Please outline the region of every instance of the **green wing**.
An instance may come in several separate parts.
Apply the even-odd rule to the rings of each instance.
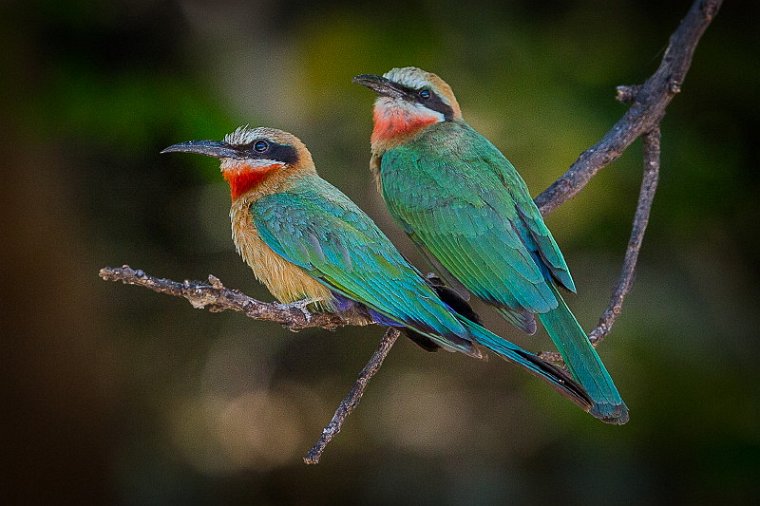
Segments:
[[[469,342],[469,333],[423,280],[418,271],[409,264],[370,218],[334,187],[318,177],[309,177],[286,192],[264,197],[252,204],[251,209],[254,223],[263,241],[278,254],[290,262],[299,266],[335,292],[363,304],[390,319],[423,333],[445,347],[473,354],[474,350]]]
[[[470,135],[474,134],[487,143],[489,147],[482,151],[480,155],[489,168],[498,176],[513,202],[521,225],[527,229],[527,233],[523,239],[527,247],[536,252],[542,261],[543,265],[557,282],[570,291],[575,292],[576,288],[563,255],[559,247],[545,223],[534,201],[528,192],[527,185],[509,160],[492,144],[474,131],[470,129]]]
[[[571,285],[572,281],[562,255],[526,191],[513,193],[512,186],[524,189],[524,184],[515,170],[494,146],[467,126],[448,124],[448,128],[460,128],[453,135],[449,133],[445,142],[432,142],[428,137],[384,153],[381,164],[384,196],[390,211],[417,243],[423,245],[455,277],[477,296],[502,308],[524,328],[532,319],[529,313],[542,313],[557,307],[557,301],[548,284],[545,274],[546,268],[563,283]],[[436,135],[432,128],[424,137]],[[510,184],[517,178],[521,184]]]

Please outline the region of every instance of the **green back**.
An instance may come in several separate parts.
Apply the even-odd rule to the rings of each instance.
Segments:
[[[429,250],[447,270],[477,296],[498,306],[516,312],[542,313],[557,307],[557,300],[547,283],[552,278],[573,291],[574,285],[564,258],[528,192],[525,183],[512,165],[489,141],[463,122],[444,122],[430,128],[415,140],[386,152],[381,161],[383,193],[390,212],[415,242]]]

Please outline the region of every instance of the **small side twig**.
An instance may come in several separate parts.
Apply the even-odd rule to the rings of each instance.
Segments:
[[[660,161],[660,129],[657,127],[643,137],[644,167],[642,182],[631,234],[624,259],[622,271],[608,306],[602,315],[597,325],[589,334],[589,338],[593,345],[598,345],[611,331],[614,323],[621,312],[624,299],[632,287],[638,257],[643,241],[659,179]]]
[[[352,388],[337,408],[331,420],[323,430],[320,438],[302,459],[307,464],[318,464],[325,448],[340,431],[346,419],[358,405],[370,380],[379,370],[385,358],[401,333],[396,328],[388,328],[382,338],[376,350],[360,373]]]
[[[602,314],[595,328],[589,332],[589,339],[595,347],[610,333],[615,322],[621,313],[624,300],[632,286],[639,254],[643,241],[659,179],[660,161],[660,129],[658,125],[655,129],[643,136],[643,156],[644,160],[643,175],[636,211],[634,217],[631,233],[619,278],[615,285],[608,306]],[[557,363],[563,363],[560,354],[556,352],[545,351],[538,354],[541,358]]]

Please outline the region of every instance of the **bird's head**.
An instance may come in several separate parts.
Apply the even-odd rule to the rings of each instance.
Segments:
[[[382,76],[367,74],[356,76],[353,81],[373,90],[378,95],[374,107],[374,128],[372,136],[372,146],[382,146],[386,148],[403,142],[423,129],[440,122],[458,120],[462,119],[461,110],[450,86],[438,76],[415,67],[393,68]]]
[[[304,144],[292,134],[279,130],[265,127],[251,128],[244,126],[225,136],[223,141],[204,140],[183,142],[168,147],[160,153],[175,152],[195,153],[220,159],[222,176],[229,183],[233,201],[256,190],[263,194],[275,191],[281,183],[306,172],[315,172],[314,164],[310,153]]]

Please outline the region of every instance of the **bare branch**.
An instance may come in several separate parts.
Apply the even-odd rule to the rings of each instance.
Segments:
[[[310,313],[306,307],[310,301],[306,301],[289,304],[267,303],[250,297],[237,290],[225,288],[221,281],[213,275],[209,275],[209,283],[185,280],[181,283],[168,279],[151,276],[140,269],[133,269],[126,265],[119,268],[105,267],[100,270],[99,275],[104,280],[145,287],[155,292],[185,298],[197,309],[208,308],[211,312],[232,311],[241,312],[251,319],[276,322],[293,331],[317,327],[329,330],[348,325],[361,326],[374,324],[368,317],[358,314]],[[401,333],[396,329],[388,328],[380,342],[378,347],[362,370],[353,386],[338,407],[328,425],[323,429],[321,437],[304,458],[304,462],[308,464],[318,463],[322,453],[331,440],[339,433],[346,419],[358,405],[370,380],[379,370],[385,358]]]
[[[609,304],[601,316],[597,325],[589,334],[589,338],[592,344],[597,347],[611,331],[613,324],[621,313],[624,299],[632,287],[638,257],[643,241],[659,179],[660,161],[660,130],[657,126],[654,130],[643,136],[644,156],[643,176],[631,234],[624,259],[621,273],[613,291]],[[557,363],[562,363],[562,359],[559,353],[546,351],[538,354],[541,358]]]
[[[644,172],[638,202],[631,234],[624,259],[624,263],[618,283],[613,292],[609,305],[602,315],[597,325],[589,334],[590,341],[595,345],[599,345],[610,332],[615,321],[621,312],[624,299],[632,287],[636,265],[648,222],[659,178],[660,162],[660,129],[657,127],[652,131],[643,136],[644,152]]]
[[[353,387],[337,408],[331,420],[323,430],[320,438],[306,454],[303,459],[306,464],[318,464],[325,448],[340,431],[346,418],[351,414],[358,405],[370,380],[379,370],[385,358],[401,333],[398,329],[388,328],[383,336],[376,350],[360,373]]]
[[[297,302],[292,304],[266,303],[250,297],[237,290],[225,288],[218,278],[209,275],[209,283],[186,280],[182,283],[167,279],[154,277],[139,269],[135,270],[126,265],[119,268],[105,267],[98,272],[101,278],[108,281],[119,281],[126,284],[141,286],[159,293],[185,298],[197,309],[208,308],[211,312],[232,311],[242,312],[249,318],[278,323],[292,331],[318,327],[329,330],[348,325],[363,326],[373,322],[365,316],[356,314],[311,313],[306,307],[309,301]]]
[[[621,156],[628,146],[640,136],[653,130],[660,122],[670,101],[679,92],[690,65],[698,41],[720,8],[723,0],[696,0],[671,37],[667,48],[657,71],[640,87],[625,87],[617,92],[620,100],[630,101],[635,91],[631,106],[625,114],[604,136],[601,140],[582,153],[579,157],[563,175],[535,199],[542,213],[546,215],[577,194],[591,179],[599,171]]]

